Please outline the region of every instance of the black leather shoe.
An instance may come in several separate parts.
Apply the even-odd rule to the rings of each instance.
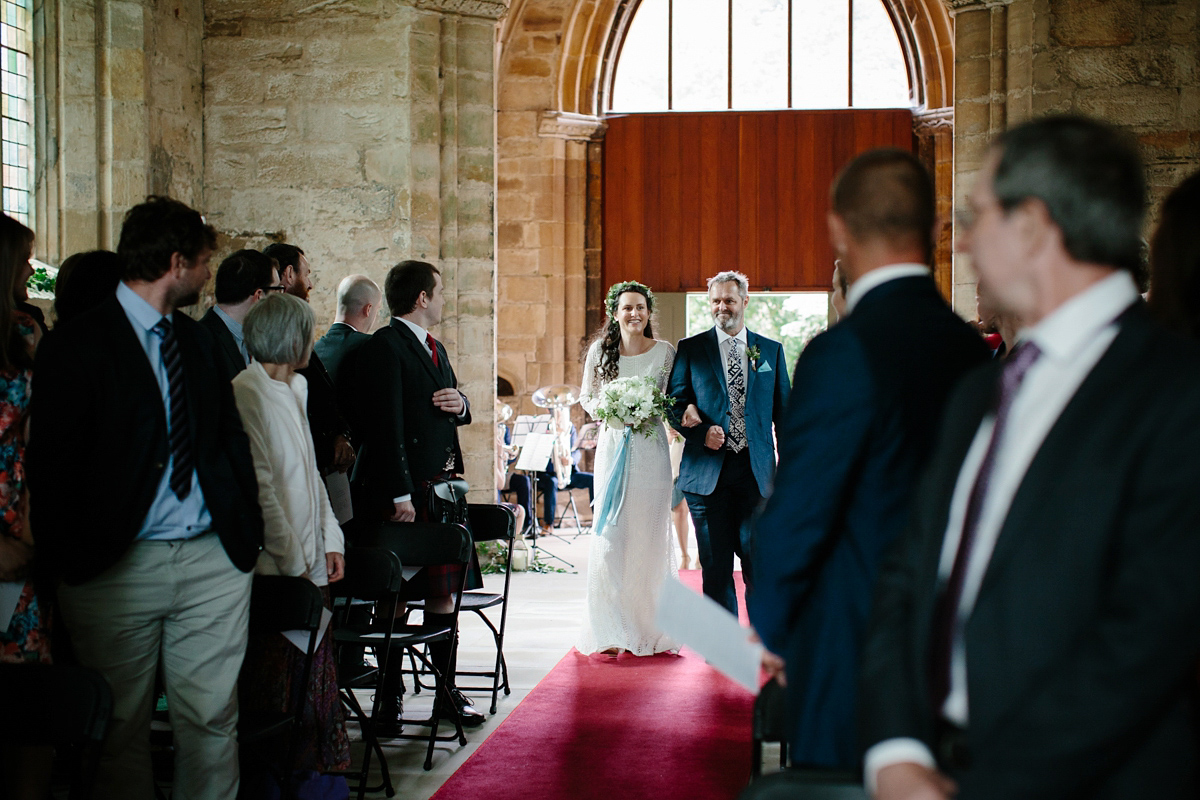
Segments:
[[[387,739],[399,737],[402,732],[401,720],[403,711],[402,706],[402,699],[398,696],[389,694],[384,696],[381,700],[376,714],[374,718],[374,729],[376,737],[380,739]]]
[[[450,693],[454,702],[455,712],[448,712],[443,701],[440,697],[435,705],[435,712],[440,719],[453,720],[456,711],[460,724],[464,727],[478,727],[486,721],[486,717],[473,706],[472,701],[457,689],[451,689]]]

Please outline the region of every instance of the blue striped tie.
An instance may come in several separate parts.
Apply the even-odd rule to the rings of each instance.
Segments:
[[[165,317],[151,329],[162,338],[160,351],[168,377],[169,445],[173,461],[169,487],[181,501],[189,495],[192,481],[193,465],[189,431],[189,420],[181,356],[177,339],[170,319]]]

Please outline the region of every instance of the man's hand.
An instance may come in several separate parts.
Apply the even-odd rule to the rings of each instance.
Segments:
[[[407,522],[415,521],[415,508],[411,500],[398,503],[394,503],[394,508],[393,513],[390,518],[392,521]]]
[[[456,416],[462,414],[465,408],[465,403],[462,395],[456,389],[450,388],[445,388],[437,391],[433,394],[432,399],[434,406],[443,411],[447,412]]]
[[[27,543],[0,534],[0,581],[17,581],[24,580],[28,575],[28,569],[33,557],[33,549]]]
[[[875,800],[949,800],[957,794],[957,785],[950,779],[936,770],[911,762],[902,762],[884,767],[878,771]]]
[[[722,428],[714,425],[710,427],[706,435],[705,442],[705,446],[713,450],[718,450],[723,446],[725,439],[725,434]]]
[[[689,404],[682,415],[681,421],[681,425],[686,428],[691,428],[701,424],[702,420],[699,414],[696,404]]]
[[[332,467],[337,471],[341,473],[346,473],[354,463],[356,455],[354,450],[346,436],[342,434],[338,434],[334,441],[334,453],[332,463]]]
[[[345,563],[343,554],[339,553],[327,553],[326,558],[328,582],[333,583],[339,581],[344,577]]]
[[[774,678],[782,687],[787,687],[786,676],[786,664],[783,658],[768,650],[764,649],[762,654],[761,663],[762,669],[767,673],[770,678]]]

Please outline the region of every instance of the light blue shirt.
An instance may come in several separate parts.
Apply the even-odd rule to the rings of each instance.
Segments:
[[[245,361],[247,366],[251,363],[251,357],[244,343],[243,330],[242,324],[235,320],[230,316],[218,305],[214,305],[213,310],[218,317],[225,325],[233,337]]]
[[[170,454],[157,488],[155,498],[136,538],[140,540],[166,540],[191,538],[212,529],[212,522],[196,474],[193,469],[191,491],[183,501],[176,497],[169,484],[174,459]],[[116,295],[150,364],[159,386],[165,412],[165,419],[170,420],[169,385],[166,368],[161,356],[161,337],[151,329],[165,317],[122,282],[117,286]]]

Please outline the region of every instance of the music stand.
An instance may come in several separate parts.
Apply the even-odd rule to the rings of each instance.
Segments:
[[[524,430],[521,435],[522,443],[521,451],[514,468],[527,474],[530,478],[533,501],[533,509],[536,515],[538,494],[537,487],[537,474],[544,471],[548,466],[553,453],[554,435],[546,431],[536,430],[536,423],[532,429]],[[535,519],[531,525],[532,541],[530,546],[536,560],[539,551],[548,557],[559,561],[571,568],[575,568],[573,564],[547,550],[539,545],[540,526]],[[565,543],[565,539],[552,533]],[[547,429],[549,424],[548,419],[546,423]]]

